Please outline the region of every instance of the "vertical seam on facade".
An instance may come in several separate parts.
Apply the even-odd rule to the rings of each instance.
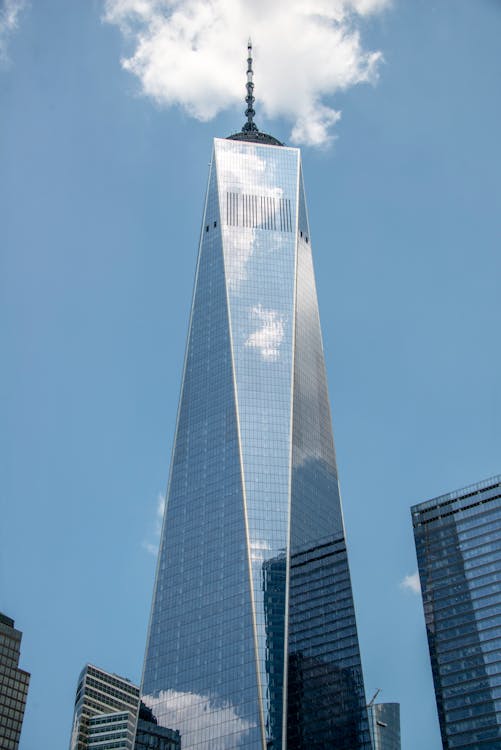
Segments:
[[[256,616],[250,546],[244,467],[241,441],[240,420],[238,404],[238,397],[233,349],[233,341],[230,306],[228,290],[226,279],[226,267],[224,249],[224,239],[221,233],[221,246],[223,261],[223,269],[229,332],[232,373],[239,453],[241,476],[243,508],[249,581],[250,591],[250,598],[254,644],[255,663],[260,721],[260,729],[262,748],[266,750],[266,740],[262,691],[261,686],[259,656]],[[217,165],[216,151],[214,147],[214,159],[216,163],[216,179],[219,204],[219,177]]]
[[[354,601],[346,532],[344,518],[343,506],[336,457],[334,439],[334,431],[331,412],[329,391],[327,379],[327,370],[325,362],[325,354],[323,344],[322,330],[320,324],[320,314],[319,305],[313,261],[312,246],[306,202],[304,199],[304,207],[306,222],[306,235],[309,239],[309,243],[306,246],[309,262],[311,267],[313,288],[316,301],[316,327],[319,333],[320,343],[322,355],[322,362],[329,422],[331,426],[330,432],[336,473],[336,478],[338,493],[339,507],[345,552],[346,565],[350,589],[354,620],[354,630],[356,641],[355,651],[358,655],[358,659],[360,666],[361,684],[363,699],[361,710],[362,717],[367,721],[367,729],[368,727],[368,715],[366,705],[365,685],[363,677],[357,621]],[[304,182],[301,178],[301,187],[304,195]]]
[[[301,165],[299,151],[297,153],[296,215],[296,233],[294,244],[294,279],[293,302],[292,356],[291,365],[291,381],[290,392],[291,396],[290,411],[289,465],[288,510],[287,531],[286,566],[286,585],[284,631],[284,654],[283,687],[282,749],[287,750],[288,675],[288,664],[289,614],[290,566],[292,495],[292,465],[293,443],[294,401],[295,360],[296,338],[297,291],[298,245],[297,227],[299,219],[299,196]]]
[[[310,240],[308,246],[309,250],[310,262],[312,270],[312,279],[315,298],[317,302],[316,307],[316,316],[317,328],[319,332],[320,343],[322,355],[323,370],[326,394],[327,406],[329,422],[331,426],[332,447],[334,458],[339,501],[339,506],[344,543],[345,543],[348,568],[349,569],[345,523],[344,522],[344,515],[336,456],[334,440],[334,431],[327,378],[327,369],[325,363],[325,355],[323,341],[322,330],[320,324],[320,317],[319,304],[312,255],[312,247],[306,201],[304,207],[306,222],[306,227],[307,235]],[[302,185],[304,194],[304,182],[301,180]],[[350,575],[350,588],[351,586],[351,573]]]
[[[152,617],[158,591],[157,584],[164,542],[164,535],[174,460],[184,389],[189,348],[198,278],[204,239],[204,224],[205,226],[210,184],[215,154],[213,149],[209,170],[203,215],[201,224],[199,246],[189,319],[188,332],[186,341],[181,383],[173,442],[172,445],[168,479],[166,491],[161,533],[155,575],[152,601],[150,609],[146,641],[149,645],[151,635]],[[148,650],[146,647],[143,663],[140,687],[140,696],[142,693]]]

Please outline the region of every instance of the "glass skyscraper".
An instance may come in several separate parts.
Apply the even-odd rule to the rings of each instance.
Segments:
[[[160,725],[180,729],[182,750],[247,750],[316,749],[359,750],[371,747],[338,483],[301,164],[299,152],[258,131],[253,121],[252,73],[249,54],[247,122],[241,133],[214,142],[201,235],[184,371],[142,683],[142,698]]]
[[[501,476],[491,479],[412,507],[412,516],[430,654],[443,746],[445,750],[499,750],[501,746]]]
[[[373,703],[368,706],[369,725],[372,742],[373,750],[401,750],[400,723],[400,703]]]

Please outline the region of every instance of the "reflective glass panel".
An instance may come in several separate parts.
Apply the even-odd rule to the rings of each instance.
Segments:
[[[500,592],[501,570],[501,481],[499,477],[486,482],[414,507],[413,512],[414,531],[432,668],[440,725],[444,747],[477,749],[501,746],[501,601]]]

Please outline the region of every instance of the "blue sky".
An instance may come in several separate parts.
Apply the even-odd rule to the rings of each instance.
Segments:
[[[210,52],[217,36],[204,41],[211,84],[201,88],[199,71],[186,69],[186,86],[170,88],[170,64],[148,91],[145,75],[166,51],[125,69],[137,50],[137,28],[125,25],[126,15],[102,21],[106,10],[125,11],[133,0],[27,2],[15,17],[16,2],[2,0],[0,22],[0,330],[2,345],[0,433],[0,607],[24,633],[21,666],[33,673],[20,750],[67,747],[77,675],[87,661],[139,681],[153,583],[159,500],[166,486],[211,140],[241,128],[244,110],[233,88],[244,84],[244,60],[225,47],[230,84],[217,77],[221,59]],[[253,28],[258,126],[282,139],[301,141],[336,443],[367,694],[401,702],[403,750],[439,750],[440,743],[421,601],[402,581],[417,570],[409,511],[410,505],[501,472],[500,287],[501,206],[500,159],[501,4],[495,0],[393,0],[353,0],[353,8],[373,10],[350,20],[361,34],[357,70],[348,70],[341,59],[323,76],[311,48],[290,40],[298,66],[284,79],[283,57],[274,58],[269,46],[284,33],[278,14],[264,27]],[[312,107],[323,116],[311,128]],[[245,49],[248,30],[234,44]],[[364,54],[381,52],[372,62]]]

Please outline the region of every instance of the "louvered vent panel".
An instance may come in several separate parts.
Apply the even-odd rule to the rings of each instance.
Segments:
[[[292,232],[292,219],[290,199],[286,198],[277,198],[272,196],[252,195],[240,193],[226,192],[226,222],[228,226],[255,228]]]

